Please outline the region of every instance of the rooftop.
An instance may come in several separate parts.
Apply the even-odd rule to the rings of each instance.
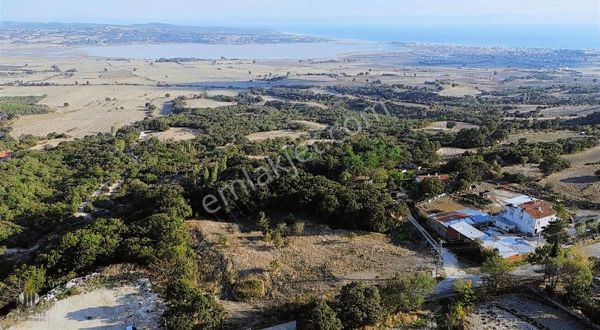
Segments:
[[[532,217],[535,219],[539,219],[554,215],[556,214],[551,204],[545,201],[541,200],[532,200],[534,201],[527,202],[519,205],[520,209],[521,208]]]
[[[470,224],[478,224],[486,222],[491,217],[487,213],[472,209],[464,209],[454,212],[447,212],[434,214],[429,216],[428,218],[441,223],[448,227],[448,223],[453,223],[459,220],[463,220]]]
[[[12,155],[12,151],[10,150],[3,150],[5,151],[0,151],[0,159],[2,159],[10,157]]]
[[[442,181],[446,181],[450,180],[450,176],[447,174],[436,174],[434,175],[428,174],[426,175],[420,175],[416,177],[420,180],[422,180],[428,178],[433,178],[438,179]]]
[[[506,200],[506,204],[509,205],[511,204],[514,205],[518,206],[524,203],[525,203],[535,200],[532,197],[524,195],[520,195]]]
[[[455,230],[462,235],[472,240],[479,239],[483,240],[490,237],[477,229],[466,222],[462,221],[464,222],[458,222],[450,225],[448,226]]]

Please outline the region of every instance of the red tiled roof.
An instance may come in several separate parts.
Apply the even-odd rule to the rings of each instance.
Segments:
[[[3,150],[5,151],[0,151],[0,159],[2,159],[10,157],[12,155],[12,151],[8,150]]]
[[[554,215],[556,214],[551,204],[545,201],[541,200],[534,200],[529,202],[518,205],[521,208],[532,217],[535,219],[538,219]]]
[[[442,181],[448,181],[450,178],[451,177],[447,174],[442,174],[438,175],[421,175],[417,177],[421,180],[428,178],[433,178],[438,179]]]

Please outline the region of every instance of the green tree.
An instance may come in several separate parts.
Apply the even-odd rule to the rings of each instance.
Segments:
[[[424,178],[419,185],[419,190],[421,197],[433,197],[442,194],[444,191],[444,183],[440,179],[436,178]]]
[[[369,285],[363,282],[353,282],[342,287],[341,291],[336,300],[336,305],[339,317],[343,324],[344,328],[352,329],[374,324],[382,320],[384,313],[379,292],[375,286]]]
[[[269,219],[266,215],[265,212],[261,211],[260,213],[259,211],[258,217],[257,226],[260,231],[265,235],[269,232],[270,227],[270,223]]]
[[[455,294],[455,301],[460,302],[466,311],[471,312],[474,306],[477,299],[473,286],[473,282],[469,280],[459,279],[453,283],[453,291]]]
[[[201,291],[190,282],[184,280],[180,280],[168,284],[165,290],[165,300],[167,308],[163,316],[165,317],[167,328],[172,329],[215,329],[219,328],[225,316],[225,311],[217,302],[214,297]]]
[[[509,274],[513,267],[506,259],[502,258],[499,254],[495,253],[483,262],[481,266],[481,270],[484,274],[483,278],[486,284],[487,288],[494,292],[498,292],[508,286],[510,282],[510,274]]]
[[[211,172],[211,176],[210,181],[211,183],[215,183],[217,181],[219,172],[219,164],[218,162],[214,162],[213,167]]]
[[[552,157],[546,158],[539,164],[539,168],[542,173],[547,176],[553,173],[558,172],[570,167],[570,162],[563,158],[555,156],[557,157]]]
[[[542,234],[546,240],[552,247],[550,255],[554,257],[558,256],[559,250],[561,245],[565,243],[569,240],[569,235],[566,230],[567,224],[565,220],[561,217],[559,212],[559,218],[551,222],[543,229]]]
[[[436,282],[434,278],[429,275],[414,274],[413,276],[405,277],[397,275],[386,284],[382,290],[381,293],[384,304],[388,310],[393,311],[398,309],[407,310],[413,310],[421,307],[426,297],[434,291]]]
[[[205,166],[204,168],[203,177],[203,182],[205,183],[209,183],[210,176],[210,172],[209,168]]]
[[[592,288],[593,280],[592,265],[589,259],[580,246],[576,246],[569,249],[566,260],[563,265],[563,275],[562,279],[565,284],[565,297],[570,304],[579,306],[584,305],[589,302],[592,296]]]
[[[309,305],[307,310],[299,320],[299,329],[308,330],[339,330],[343,329],[341,320],[337,317],[335,312],[324,299],[320,299],[313,302]]]

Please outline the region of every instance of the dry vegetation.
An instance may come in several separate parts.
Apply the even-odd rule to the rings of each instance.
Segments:
[[[263,240],[263,234],[258,231],[244,231],[238,224],[230,223],[198,220],[188,223],[189,227],[201,231],[206,239],[216,246],[217,250],[225,259],[232,277],[237,279],[258,278],[263,279],[267,284],[267,294],[264,300],[255,300],[250,303],[223,301],[233,320],[240,320],[251,316],[256,307],[274,305],[299,298],[301,296],[335,294],[340,287],[352,280],[364,280],[376,283],[392,277],[397,273],[429,272],[432,268],[432,260],[429,256],[392,244],[387,236],[382,234],[354,232],[345,230],[333,230],[324,226],[306,225],[304,235],[291,237],[287,246],[277,247]]]
[[[600,147],[595,147],[579,153],[565,156],[571,163],[571,167],[560,172],[552,174],[540,182],[545,185],[550,185],[558,192],[573,200],[579,200],[595,202],[600,202],[600,180],[594,174],[595,171],[600,170]]]
[[[295,139],[308,134],[307,132],[288,130],[274,130],[272,131],[261,132],[249,134],[247,137],[249,141],[258,142],[263,141],[268,139],[281,138],[287,137],[290,138]]]
[[[556,140],[571,138],[581,136],[576,132],[565,130],[559,130],[561,131],[535,132],[522,132],[510,134],[508,138],[505,142],[508,143],[517,143],[521,139],[527,139],[527,143],[549,142],[558,141]]]

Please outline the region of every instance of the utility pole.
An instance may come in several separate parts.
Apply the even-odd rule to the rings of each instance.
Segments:
[[[440,270],[442,269],[443,257],[443,241],[440,240],[438,244],[438,253],[435,271],[435,276],[433,277],[438,277],[438,274],[440,274]]]

